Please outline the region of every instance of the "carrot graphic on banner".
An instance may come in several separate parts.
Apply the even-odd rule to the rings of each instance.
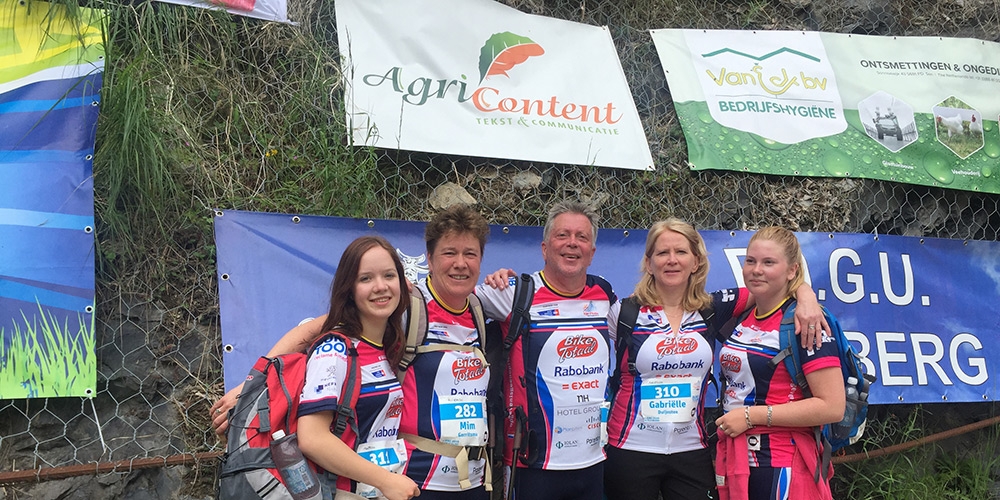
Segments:
[[[515,66],[524,62],[530,57],[544,54],[544,49],[531,39],[509,32],[493,34],[482,47],[479,64],[480,74],[480,84],[486,77],[497,75],[510,76],[506,73]]]

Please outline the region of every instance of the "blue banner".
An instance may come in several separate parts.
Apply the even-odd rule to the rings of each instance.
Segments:
[[[838,233],[797,233],[806,259],[808,277],[821,302],[837,316],[849,337],[869,359],[868,371],[880,377],[869,395],[874,404],[994,401],[999,395],[997,384],[1000,361],[984,353],[1000,348],[1000,318],[992,312],[1000,296],[1000,243]],[[364,234],[381,234],[397,247],[411,280],[424,276],[427,270],[422,222],[353,219],[228,211],[219,211],[215,219],[226,388],[240,384],[252,365],[281,335],[304,319],[322,314],[328,309],[329,289],[339,256],[350,241]],[[610,279],[620,297],[631,294],[637,279],[647,230],[603,229],[598,234],[596,255],[590,271]],[[525,272],[541,269],[541,227],[492,226],[482,265],[483,275],[504,266]],[[703,231],[711,263],[708,286],[712,290],[742,285],[741,260],[752,232]]]
[[[78,8],[69,16],[64,5],[0,0],[0,125],[0,399],[70,396],[94,397],[96,389],[94,310],[95,302],[93,160],[104,60],[102,10]]]

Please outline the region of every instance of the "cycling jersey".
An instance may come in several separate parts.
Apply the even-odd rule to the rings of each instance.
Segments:
[[[398,429],[403,406],[403,392],[381,348],[362,340],[355,340],[360,381],[360,393],[355,405],[359,437],[349,427],[342,438],[346,445],[362,452],[383,453],[385,466],[402,465],[405,461],[405,450],[397,440]],[[298,413],[298,417],[324,411],[335,411],[348,368],[347,351],[349,346],[340,338],[332,337],[316,347],[307,364],[306,377]],[[337,482],[337,489],[355,492],[359,491],[359,483],[341,475]]]
[[[488,436],[485,409],[485,400],[490,371],[473,352],[445,350],[424,352],[416,356],[405,373],[403,387],[405,403],[399,428],[400,433],[416,435],[437,441],[463,446],[485,446]],[[419,283],[427,308],[427,333],[425,344],[479,345],[479,337],[468,303],[462,311],[453,311],[442,305],[425,281]],[[455,459],[419,450],[408,442],[406,446],[410,457],[405,473],[418,484],[422,490],[445,491],[461,491]],[[485,459],[469,460],[469,479],[474,486],[483,485]]]
[[[756,309],[736,327],[734,332],[720,350],[719,356],[722,373],[727,380],[724,402],[725,411],[756,405],[776,405],[804,399],[805,395],[789,374],[784,363],[779,363],[774,369],[768,364],[779,351],[779,331],[784,309],[780,307],[765,317],[758,318]],[[759,441],[750,448],[752,467],[791,467],[795,452],[795,440],[792,433],[801,433],[802,428],[775,427],[754,429],[762,433]],[[818,350],[806,350],[796,341],[796,348],[800,350],[803,373],[807,375],[820,369],[840,366],[836,344],[824,332],[823,343]]]
[[[598,277],[588,275],[584,290],[573,296],[563,296],[549,286],[541,272],[532,275],[535,289],[530,309],[530,330],[519,337],[512,347],[503,380],[503,390],[508,417],[505,421],[505,432],[508,444],[505,448],[505,460],[508,465],[512,464],[511,448],[516,422],[512,409],[519,406],[527,412],[529,434],[523,442],[532,460],[526,465],[519,462],[520,467],[560,470],[581,469],[599,463],[605,458],[601,441],[601,410],[611,366],[608,327],[609,315],[614,307],[617,312],[617,299],[607,282]],[[513,286],[498,291],[481,285],[477,290],[487,316],[509,325],[514,293]]]
[[[702,417],[709,372],[714,360],[714,335],[710,341],[705,336],[706,330],[717,332],[721,326],[745,310],[749,295],[746,289],[728,289],[712,293],[712,324],[710,329],[699,311],[686,311],[677,331],[669,324],[662,306],[641,306],[629,343],[622,356],[620,388],[614,398],[608,424],[609,445],[623,449],[661,454],[677,453],[708,447],[708,438]],[[635,376],[628,369],[629,350],[635,350]]]

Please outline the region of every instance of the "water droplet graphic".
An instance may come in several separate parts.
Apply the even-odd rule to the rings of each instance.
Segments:
[[[1000,157],[1000,141],[994,138],[991,138],[987,140],[986,139],[983,150],[988,156],[992,158],[996,158]]]
[[[820,163],[828,172],[836,176],[845,176],[848,172],[852,170],[853,163],[847,155],[837,150],[827,150],[823,156]]]
[[[714,121],[709,111],[707,110],[703,110],[696,113],[699,120],[706,124],[712,124]]]
[[[992,169],[991,167],[987,165],[988,166],[983,166],[981,170],[981,173],[984,178],[988,178],[991,177],[992,173]]]
[[[943,184],[951,184],[954,180],[954,174],[951,169],[949,158],[943,154],[935,152],[930,152],[925,155],[923,159],[923,166],[926,172],[934,179]]]
[[[867,164],[872,164],[873,160],[872,157],[866,154],[862,156],[862,161]]]

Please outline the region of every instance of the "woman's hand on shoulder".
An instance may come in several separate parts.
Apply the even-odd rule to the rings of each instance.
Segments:
[[[795,330],[800,337],[801,345],[805,349],[819,348],[822,344],[823,334],[830,335],[831,329],[825,318],[822,308],[809,288],[809,294],[799,292],[794,314]]]
[[[216,434],[221,436],[225,434],[228,429],[228,420],[229,412],[236,404],[243,387],[242,383],[229,391],[213,404],[210,410],[211,424]]]

